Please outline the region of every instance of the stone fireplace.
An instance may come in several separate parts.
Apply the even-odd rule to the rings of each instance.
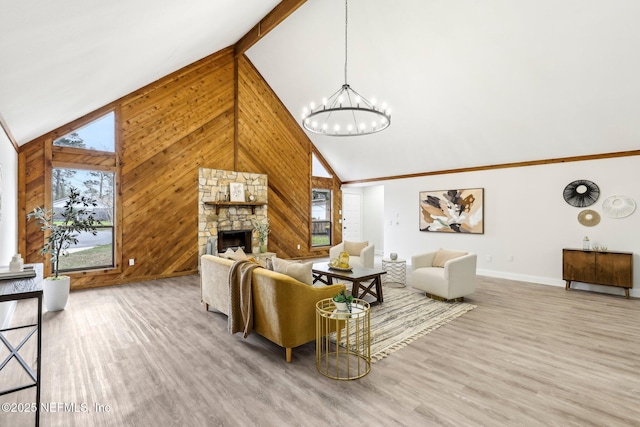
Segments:
[[[246,253],[252,253],[254,244],[253,239],[254,227],[251,220],[266,221],[267,215],[267,193],[268,187],[266,174],[199,168],[199,188],[198,207],[199,211],[198,224],[198,243],[200,256],[206,253],[213,254],[226,251],[228,247],[236,248],[241,246]],[[227,197],[230,193],[230,183],[243,183],[245,202],[239,201],[230,202]]]

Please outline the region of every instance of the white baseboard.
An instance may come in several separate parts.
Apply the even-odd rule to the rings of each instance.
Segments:
[[[478,269],[477,272],[478,275],[505,279],[539,284],[552,286],[565,287],[565,281],[561,279],[538,276],[527,275],[483,269]],[[571,287],[573,289],[585,290],[624,296],[625,293],[623,288],[609,286],[590,284],[578,282],[572,282]],[[640,290],[632,289],[629,291],[631,297],[640,297]]]

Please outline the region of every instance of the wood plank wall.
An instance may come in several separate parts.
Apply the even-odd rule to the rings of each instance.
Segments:
[[[310,244],[311,222],[310,217],[311,195],[311,160],[312,144],[310,140],[246,56],[241,56],[238,61],[238,147],[237,166],[239,170],[257,171],[268,175],[269,191],[269,216],[272,226],[272,231],[269,238],[269,250],[285,258],[292,258],[328,255],[328,249],[311,249]],[[335,212],[341,209],[340,181],[333,178],[331,187],[338,202]]]
[[[286,258],[327,255],[328,249],[313,250],[309,247],[310,235],[311,142],[247,58],[243,56],[234,61],[233,48],[227,48],[155,82],[100,109],[116,111],[118,131],[116,157],[120,173],[119,200],[122,237],[117,269],[72,274],[72,289],[101,286],[187,274],[197,271],[197,204],[199,167],[267,173],[269,181],[269,213],[272,223],[269,249]],[[36,207],[50,203],[50,173],[52,165],[67,166],[69,159],[64,150],[52,156],[51,141],[83,124],[84,117],[22,146],[19,155],[19,204],[21,217]],[[27,262],[42,262],[43,258],[39,253],[44,237],[37,224],[20,219],[19,244]],[[336,201],[341,201],[340,183],[337,178],[332,181]],[[135,266],[127,265],[130,258],[135,259]]]

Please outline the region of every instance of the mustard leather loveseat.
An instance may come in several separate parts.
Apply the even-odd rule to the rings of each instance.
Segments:
[[[308,285],[286,275],[263,268],[255,268],[252,275],[253,331],[286,349],[286,361],[291,362],[292,349],[315,339],[315,305],[320,300],[331,297],[346,288],[343,284],[315,287]],[[229,271],[234,261],[211,255],[202,255],[200,279],[201,287],[201,299],[207,310],[212,309],[223,313],[228,316],[229,304]]]

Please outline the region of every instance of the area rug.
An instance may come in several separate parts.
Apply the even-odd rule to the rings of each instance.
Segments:
[[[371,305],[370,325],[371,335],[370,341],[371,351],[371,362],[373,363],[406,346],[417,339],[461,316],[477,306],[463,302],[443,302],[430,299],[422,293],[416,293],[403,288],[393,288],[384,286],[384,303]],[[346,337],[342,338],[341,346],[345,345]]]

